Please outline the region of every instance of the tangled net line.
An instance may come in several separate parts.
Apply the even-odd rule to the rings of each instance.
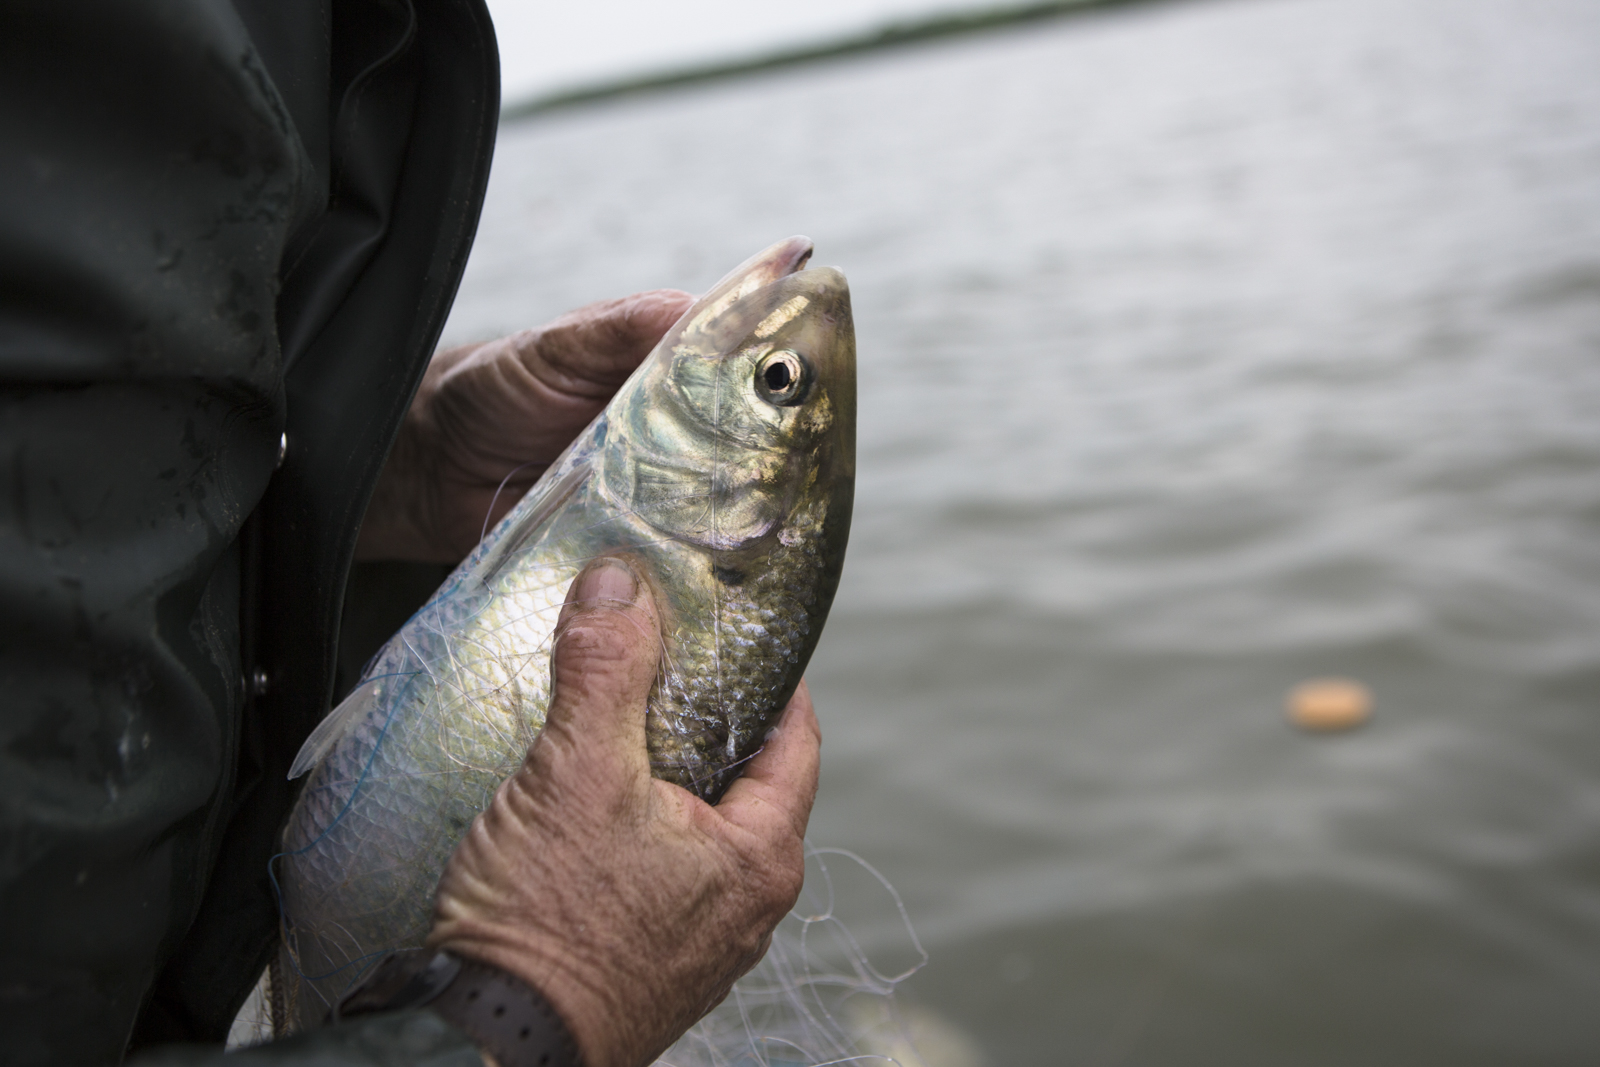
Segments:
[[[843,849],[814,847],[807,843],[807,875],[800,900],[780,924],[762,961],[734,986],[726,1000],[692,1028],[657,1061],[656,1067],[831,1067],[844,1064],[920,1067],[894,997],[896,987],[924,965],[928,958],[912,926],[901,898],[884,876],[856,854]],[[840,917],[830,858],[843,859],[871,878],[892,904],[899,943],[884,948],[915,958],[906,969],[888,975],[873,963],[857,937]],[[238,1049],[274,1039],[267,1003],[271,996],[264,979],[237,1019],[228,1045]]]
[[[725,1001],[691,1029],[657,1061],[657,1067],[830,1067],[843,1064],[916,1066],[916,1061],[896,1058],[897,1051],[910,1048],[909,1036],[894,999],[894,988],[922,967],[928,958],[910,922],[903,901],[884,876],[859,856],[844,849],[814,847],[807,843],[807,878],[799,901],[775,932],[763,961],[735,985]],[[854,933],[839,917],[830,856],[853,863],[880,886],[891,901],[905,943],[891,947],[898,952],[909,948],[916,961],[901,972],[886,975],[871,960]]]

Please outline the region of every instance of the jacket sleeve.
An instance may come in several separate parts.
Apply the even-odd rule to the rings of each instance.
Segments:
[[[225,1053],[213,1046],[166,1046],[131,1060],[128,1067],[286,1067],[431,1067],[483,1067],[484,1061],[463,1036],[431,1012],[419,1011],[369,1017],[312,1031],[267,1045]]]
[[[216,863],[220,827],[228,820],[243,701],[240,653],[240,532],[271,479],[286,411],[276,312],[279,270],[288,234],[317,205],[308,191],[306,153],[232,6],[215,0],[24,1],[0,13],[0,509],[0,1024],[9,1063],[92,1064],[118,1061],[155,975],[192,925]],[[231,1057],[229,1064],[480,1063],[466,1039],[430,1015],[386,1015]],[[197,1063],[221,1052],[167,1047],[140,1063]]]

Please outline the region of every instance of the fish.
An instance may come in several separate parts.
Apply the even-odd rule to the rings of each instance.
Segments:
[[[434,890],[456,844],[538,737],[550,695],[552,634],[568,588],[585,563],[603,555],[623,556],[650,585],[661,621],[662,662],[648,700],[646,738],[652,773],[714,803],[754,755],[799,683],[822,631],[842,570],[853,502],[855,466],[855,338],[848,283],[838,269],[808,266],[812,242],[796,236],[774,245],[736,267],[685,312],[597,417],[423,606],[372,659],[355,688],[308,737],[290,773],[306,776],[271,867],[282,914],[282,947],[269,983],[280,1034],[318,1024],[335,1001],[387,952],[421,945],[431,927]]]

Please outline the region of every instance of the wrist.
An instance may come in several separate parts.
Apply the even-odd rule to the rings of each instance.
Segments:
[[[355,989],[335,1004],[329,1015],[330,1022],[377,1012],[425,1009],[443,1018],[471,1039],[489,1067],[584,1067],[579,1048],[564,1020],[537,989],[500,968],[442,950],[423,949],[397,952],[383,960]]]
[[[522,931],[479,931],[488,936],[435,937],[430,943],[460,958],[478,960],[539,991],[562,1020],[585,1067],[631,1067],[634,1059],[625,1052],[631,1045],[625,1033],[630,1016],[648,1008],[638,1005],[625,1006],[608,1002],[607,993],[616,993],[590,971],[590,961],[579,958],[579,953],[520,935]]]

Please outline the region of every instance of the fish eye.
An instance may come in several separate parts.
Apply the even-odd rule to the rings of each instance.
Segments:
[[[755,381],[757,392],[769,403],[780,406],[794,405],[803,399],[809,380],[808,366],[798,353],[786,349],[771,352],[761,359],[756,368]]]

